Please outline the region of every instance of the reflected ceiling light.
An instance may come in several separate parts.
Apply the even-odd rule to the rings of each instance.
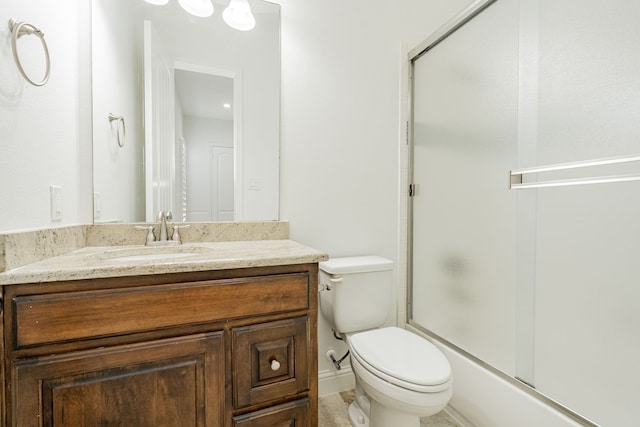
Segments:
[[[214,11],[214,7],[211,0],[178,0],[178,2],[182,7],[186,11],[192,15],[199,17],[207,17],[212,15]]]
[[[157,5],[164,5],[168,3],[170,1],[168,0],[143,0],[146,2],[150,4]]]
[[[229,103],[225,103],[224,105],[223,103],[223,107],[229,109],[227,108],[231,108],[231,105]]]
[[[255,26],[255,19],[251,11],[250,5],[247,0],[231,0],[228,7],[223,11],[223,20],[231,27],[238,30],[245,31],[252,30]]]

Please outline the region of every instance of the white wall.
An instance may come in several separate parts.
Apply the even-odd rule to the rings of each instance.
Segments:
[[[400,241],[398,199],[400,141],[404,134],[401,116],[406,98],[401,95],[401,77],[407,50],[420,42],[468,4],[468,0],[405,0],[401,2],[357,0],[346,2],[336,0],[303,2],[295,0],[281,0],[282,10],[282,85],[281,174],[281,219],[290,221],[292,239],[328,252],[333,257],[355,255],[375,254],[397,261]],[[332,366],[324,358],[327,347],[332,346],[342,353],[344,347],[334,339],[324,320],[319,318],[319,370],[331,373]],[[390,323],[395,323],[395,301],[390,301]]]
[[[78,31],[86,31],[89,23],[86,2],[69,1],[61,2],[47,2],[36,0],[3,0],[0,5],[0,106],[0,231],[85,222],[91,221],[91,175],[90,92],[87,92],[90,60],[86,38],[78,38]],[[44,32],[51,59],[51,77],[44,87],[33,87],[20,76],[11,52],[10,33],[7,24],[10,18],[31,23]],[[44,74],[44,53],[36,36],[23,36],[18,43],[20,57],[34,80],[40,80]],[[63,217],[61,221],[50,221],[49,185],[62,186]],[[79,46],[84,53],[78,56]]]

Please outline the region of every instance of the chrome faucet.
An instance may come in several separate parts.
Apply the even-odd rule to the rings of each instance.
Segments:
[[[159,211],[157,219],[160,223],[160,228],[159,232],[158,241],[162,242],[166,242],[168,240],[167,221],[172,219],[172,215],[171,211]]]
[[[135,226],[135,229],[140,230],[146,230],[147,234],[146,238],[145,245],[178,245],[182,243],[179,229],[189,228],[189,225],[181,225],[173,224],[173,229],[171,238],[169,238],[168,223],[172,219],[172,215],[171,211],[160,211],[157,216],[157,220],[160,224],[157,236],[154,232],[153,225],[141,226]]]

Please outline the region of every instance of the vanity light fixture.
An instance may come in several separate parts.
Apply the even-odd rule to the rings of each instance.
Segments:
[[[227,109],[231,108],[231,104],[227,103],[224,103],[223,106],[226,110]]]
[[[247,0],[231,0],[228,7],[223,11],[223,19],[232,28],[243,31],[247,31],[254,28],[256,22],[251,10],[250,6]]]
[[[249,4],[248,0],[230,0],[229,4],[223,12],[223,19],[232,28],[243,31],[247,31],[251,30],[255,27],[256,21]],[[181,7],[188,13],[197,17],[207,17],[212,15],[214,11],[214,7],[211,0],[177,0]],[[143,0],[151,5],[166,5],[170,0]]]
[[[207,17],[213,14],[214,8],[211,0],[178,0],[178,2],[183,9],[190,14],[199,17]],[[170,0],[143,0],[146,2],[153,5],[159,5],[157,6],[166,5]]]
[[[178,0],[178,2],[184,10],[193,15],[199,17],[207,17],[212,15],[214,11],[213,3],[209,0]]]

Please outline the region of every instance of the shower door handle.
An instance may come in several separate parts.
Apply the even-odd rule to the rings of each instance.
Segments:
[[[513,190],[524,189],[567,186],[607,183],[627,182],[640,180],[640,174],[615,175],[611,176],[601,176],[573,179],[568,179],[541,181],[536,180],[525,183],[524,176],[547,172],[571,170],[573,169],[603,166],[635,162],[640,162],[640,155],[608,158],[559,164],[511,170],[509,177],[509,188]]]

